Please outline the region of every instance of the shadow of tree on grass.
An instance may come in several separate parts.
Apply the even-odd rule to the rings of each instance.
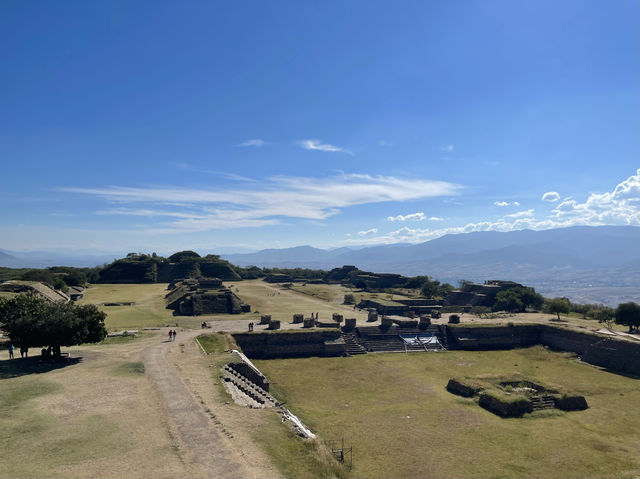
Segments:
[[[57,360],[44,360],[37,355],[36,357],[22,358],[0,361],[0,379],[20,377],[25,375],[45,373],[54,370],[77,364],[82,361],[82,357],[69,358],[63,357]]]

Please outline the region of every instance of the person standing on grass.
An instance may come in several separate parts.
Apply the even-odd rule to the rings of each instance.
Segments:
[[[12,359],[14,358],[14,345],[11,343],[9,346],[9,358]]]

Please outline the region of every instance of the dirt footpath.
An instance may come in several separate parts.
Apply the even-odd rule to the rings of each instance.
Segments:
[[[181,377],[185,373],[190,376],[189,370],[204,360],[194,340],[203,331],[183,331],[178,333],[175,343],[165,340],[144,350],[142,356],[146,372],[158,393],[164,410],[170,430],[177,447],[180,458],[192,477],[239,478],[274,477],[279,474],[261,460],[249,462],[237,440],[231,441],[231,436],[220,422],[212,418],[201,397],[198,402]],[[179,372],[168,360],[167,355],[175,355],[178,350],[189,358],[180,357],[181,364],[188,360],[190,368],[181,367]],[[256,459],[262,459],[258,453],[250,456]],[[213,381],[210,375],[206,374],[208,383]],[[191,384],[192,379],[186,378],[187,382]]]

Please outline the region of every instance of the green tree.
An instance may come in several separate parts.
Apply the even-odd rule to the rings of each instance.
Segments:
[[[556,298],[549,300],[546,304],[546,312],[553,314],[557,314],[557,319],[560,320],[560,313],[568,314],[570,310],[570,304],[567,298]]]
[[[50,346],[55,355],[60,355],[60,346],[67,346],[103,340],[107,333],[104,324],[106,314],[93,305],[76,306],[71,303],[49,303],[34,294],[21,294],[9,299],[0,300],[0,323],[9,336],[12,342],[19,346],[32,347]]]
[[[353,294],[349,293],[348,293],[344,295],[344,299],[343,304],[347,305],[351,305],[355,304],[355,297]]]
[[[513,289],[517,293],[525,308],[531,308],[537,310],[541,308],[544,304],[544,300],[543,296],[535,292],[534,288],[526,287],[518,287]]]
[[[145,274],[145,278],[148,282],[155,283],[158,281],[157,263],[153,262],[149,265],[147,272]]]
[[[609,328],[611,328],[611,323],[615,317],[615,311],[610,308],[605,307],[600,309],[593,311],[594,317],[600,323],[604,323]]]
[[[630,302],[621,304],[616,308],[615,313],[615,322],[618,324],[625,325],[629,327],[629,332],[636,328],[640,327],[640,305],[633,302]]]
[[[173,263],[180,262],[187,258],[192,259],[199,259],[200,257],[201,256],[197,253],[193,251],[187,250],[179,252],[173,254],[173,255],[169,256],[168,260]]]
[[[493,311],[506,311],[514,313],[519,312],[523,312],[525,308],[525,305],[520,296],[517,292],[512,289],[497,292],[497,295],[493,307]]]

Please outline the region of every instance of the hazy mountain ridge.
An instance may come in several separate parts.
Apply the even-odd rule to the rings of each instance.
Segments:
[[[532,285],[548,296],[565,295],[576,301],[612,304],[631,300],[640,301],[640,228],[631,226],[602,226],[598,227],[577,227],[540,231],[525,230],[510,232],[480,232],[446,236],[424,243],[413,245],[369,247],[336,255],[329,251],[309,247],[262,251],[248,255],[224,255],[225,259],[241,266],[254,265],[264,267],[302,267],[327,269],[351,263],[364,270],[405,274],[409,276],[426,274],[440,280],[455,283],[462,278],[481,282],[487,279],[508,279]],[[305,251],[306,259],[296,257],[296,251]]]
[[[53,266],[92,267],[113,261],[118,256],[113,254],[99,254],[93,255],[89,254],[75,255],[69,254],[69,255],[44,251],[22,252],[17,252],[5,250],[0,250],[0,267],[21,268],[44,268]]]

